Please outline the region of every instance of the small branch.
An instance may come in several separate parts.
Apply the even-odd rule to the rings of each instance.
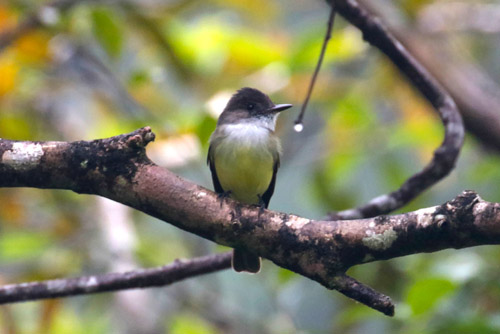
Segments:
[[[388,194],[379,196],[367,203],[357,208],[330,214],[329,219],[352,219],[375,216],[391,212],[403,206],[428,188],[436,183],[451,172],[455,165],[464,140],[464,129],[461,117],[453,100],[449,95],[428,72],[385,27],[376,17],[372,15],[355,0],[329,0],[330,5],[335,3],[336,10],[351,23],[362,31],[364,39],[387,55],[390,59],[436,109],[445,127],[445,134],[443,142],[434,152],[433,158],[423,170],[410,177],[399,189]]]
[[[231,268],[231,252],[227,252],[221,254],[211,255],[188,260],[177,260],[171,264],[156,268],[119,273],[113,273],[75,278],[50,280],[38,282],[16,284],[0,286],[0,304],[29,301],[52,298],[90,294],[139,288],[158,287],[166,286],[185,279],[226,269]]]
[[[62,12],[67,10],[73,6],[84,0],[55,0],[41,7],[35,12],[29,15],[25,18],[17,25],[10,29],[5,30],[0,33],[0,53],[2,51],[16,40],[22,36],[39,27],[43,26],[46,23],[42,20],[44,19],[43,12],[48,9],[57,11],[57,13]]]
[[[374,309],[379,311],[388,316],[394,316],[394,304],[390,298],[376,291],[370,287],[365,285],[353,278],[344,274],[338,276],[335,280],[336,288],[338,291],[349,297],[373,308]]]

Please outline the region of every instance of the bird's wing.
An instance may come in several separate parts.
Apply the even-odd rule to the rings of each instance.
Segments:
[[[222,187],[218,178],[215,166],[215,163],[212,157],[214,146],[212,143],[209,148],[209,149],[207,157],[207,164],[209,165],[211,172],[212,179],[215,192],[220,193],[224,193],[224,191]]]
[[[280,165],[280,161],[279,154],[277,154],[275,158],[274,164],[273,167],[273,175],[270,183],[268,188],[261,197],[267,209],[268,206],[271,198],[274,192],[276,180],[277,172]]]

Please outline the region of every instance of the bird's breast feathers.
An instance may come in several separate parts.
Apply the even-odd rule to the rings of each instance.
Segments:
[[[212,157],[220,184],[225,191],[231,191],[233,197],[240,201],[251,204],[256,204],[260,201],[258,196],[262,196],[269,186],[274,172],[274,165],[277,161],[281,150],[278,138],[274,134],[269,128],[247,123],[241,124],[230,124],[222,125],[211,141],[213,147]]]

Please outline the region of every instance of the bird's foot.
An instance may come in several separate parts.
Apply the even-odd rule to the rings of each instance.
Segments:
[[[229,198],[232,192],[229,190],[230,191],[221,192],[223,193],[218,193],[218,199],[220,202],[221,209],[224,202],[225,199]]]
[[[263,214],[266,208],[266,204],[264,200],[262,199],[261,195],[258,195],[259,201],[258,205],[259,209],[258,217],[259,221],[260,219],[261,214]]]

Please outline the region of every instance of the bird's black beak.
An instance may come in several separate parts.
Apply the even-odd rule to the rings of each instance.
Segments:
[[[290,104],[279,104],[272,107],[267,110],[269,112],[279,112],[290,108],[294,105]]]

